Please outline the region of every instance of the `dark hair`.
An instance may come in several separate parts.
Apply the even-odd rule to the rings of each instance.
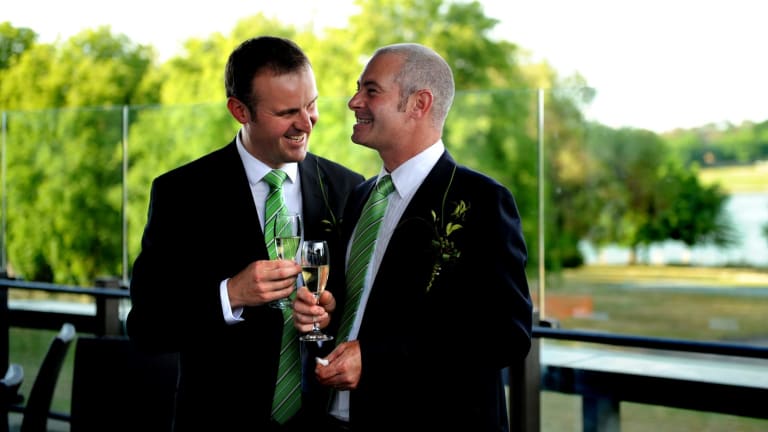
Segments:
[[[311,67],[309,60],[302,50],[293,41],[283,38],[271,36],[263,36],[247,40],[240,44],[229,56],[225,70],[225,88],[227,97],[235,97],[253,110],[257,101],[252,99],[252,81],[255,76],[263,71],[267,70],[275,75],[279,75],[297,71],[305,67]]]

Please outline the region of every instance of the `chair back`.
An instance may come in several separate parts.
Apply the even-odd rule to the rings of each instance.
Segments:
[[[64,322],[60,331],[54,338],[51,343],[31,388],[29,396],[23,409],[23,418],[21,423],[20,432],[47,432],[47,424],[54,391],[59,378],[61,369],[71,344],[75,337],[76,333],[74,325]]]
[[[152,354],[139,351],[127,337],[115,336],[94,336],[86,335],[78,338],[75,350],[71,406],[70,432],[117,432],[140,431],[144,432],[161,431],[168,432],[172,430],[178,370],[177,354]]]
[[[0,381],[0,432],[9,432],[8,416],[11,405],[21,402],[23,398],[19,391],[21,385],[23,381],[24,375],[23,367],[19,364],[12,363],[8,367],[5,376]]]

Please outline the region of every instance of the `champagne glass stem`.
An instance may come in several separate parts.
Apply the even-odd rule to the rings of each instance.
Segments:
[[[313,317],[313,327],[312,332],[316,333],[319,332],[320,332],[319,324],[316,319],[317,318]],[[312,295],[315,297],[316,305],[319,304],[319,294],[315,293]]]

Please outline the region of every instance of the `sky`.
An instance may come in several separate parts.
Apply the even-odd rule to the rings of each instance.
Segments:
[[[768,120],[768,34],[768,1],[760,0],[480,0],[486,15],[499,20],[493,36],[516,44],[530,53],[531,59],[547,61],[563,77],[579,72],[596,91],[596,97],[585,113],[588,118],[612,127],[634,127],[663,132],[676,128],[690,128],[712,123],[740,123],[746,120],[760,122]],[[222,0],[179,3],[159,0],[137,0],[117,2],[105,0],[0,0],[0,22],[9,21],[16,27],[29,27],[40,35],[40,42],[64,40],[82,30],[109,25],[114,33],[123,33],[136,42],[156,46],[163,59],[179,53],[183,42],[190,37],[206,37],[215,32],[229,33],[239,19],[261,12],[287,23],[302,24],[313,20],[315,28],[343,27],[348,17],[357,11],[354,0]]]

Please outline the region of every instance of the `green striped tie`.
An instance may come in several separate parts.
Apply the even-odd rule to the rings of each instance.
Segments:
[[[287,308],[282,310],[284,320],[278,374],[273,401],[272,416],[275,421],[282,424],[296,414],[301,405],[301,374],[298,335],[292,321],[292,309]],[[282,191],[282,185],[287,175],[283,170],[271,170],[263,179],[271,188],[266,200],[264,235],[270,258],[275,260],[276,252],[274,238],[274,225],[277,214],[286,212]]]
[[[350,253],[346,276],[347,281],[346,288],[347,299],[345,303],[338,335],[338,340],[344,340],[348,338],[363,289],[364,280],[367,272],[378,233],[380,224],[385,212],[388,201],[388,195],[395,189],[390,176],[386,175],[381,178],[365,205],[356,227]]]
[[[286,208],[283,197],[282,190],[282,186],[288,174],[281,170],[272,170],[265,175],[263,179],[270,187],[270,191],[266,199],[265,214],[264,235],[270,259],[276,259],[277,257],[274,233],[275,233],[274,226],[276,218],[278,214],[286,213]]]

